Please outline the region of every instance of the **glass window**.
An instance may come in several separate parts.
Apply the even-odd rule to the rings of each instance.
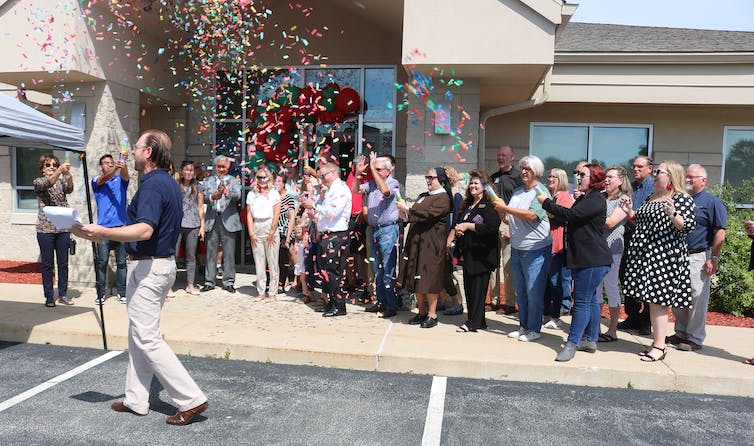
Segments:
[[[218,123],[216,126],[216,144],[214,150],[214,155],[223,155],[229,158],[231,163],[229,174],[240,178],[241,173],[241,169],[240,165],[243,161],[241,153],[242,146],[245,141],[242,128],[242,123],[234,122],[228,123]]]
[[[552,168],[563,168],[569,173],[579,161],[586,160],[600,164],[607,168],[615,164],[625,166],[630,172],[630,164],[632,159],[639,155],[646,155],[650,154],[651,134],[651,125],[601,125],[532,124],[530,150],[532,154],[541,158],[548,170]]]
[[[367,68],[365,75],[365,95],[366,111],[364,115],[365,120],[374,121],[392,122],[394,114],[392,107],[395,101],[396,88],[395,87],[395,68]]]
[[[393,123],[365,122],[363,128],[363,148],[362,153],[367,155],[373,151],[377,152],[379,155],[390,154],[392,149],[393,141]]]
[[[39,158],[43,154],[52,152],[48,149],[44,149],[20,147],[14,148],[15,169],[14,174],[14,186],[16,193],[16,201],[15,206],[17,210],[37,210],[37,200],[33,184],[34,179],[41,175],[38,166]]]
[[[589,128],[584,126],[540,125],[533,125],[531,135],[531,154],[541,158],[547,171],[553,168],[563,168],[569,173],[577,163],[585,159],[587,155]]]
[[[740,186],[743,180],[751,179],[754,168],[754,127],[725,127],[724,142],[724,161],[723,182],[732,186]]]
[[[244,96],[243,85],[242,72],[228,72],[222,71],[217,73],[216,80],[216,114],[218,119],[240,119],[243,111]]]
[[[613,165],[620,165],[626,168],[630,172],[630,166],[632,161],[637,155],[648,155],[649,128],[643,127],[610,127],[594,126],[591,132],[591,145],[592,149],[589,159],[602,165],[606,168]]]
[[[341,69],[306,69],[305,84],[310,85],[318,89],[322,89],[328,84],[333,82],[338,84],[340,88],[349,87],[361,92],[361,69],[357,68],[343,68]]]

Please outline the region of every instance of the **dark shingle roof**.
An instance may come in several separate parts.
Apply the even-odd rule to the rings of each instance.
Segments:
[[[572,22],[567,24],[555,48],[556,53],[583,52],[651,53],[674,52],[754,52],[754,32],[706,30],[603,24],[579,23]]]

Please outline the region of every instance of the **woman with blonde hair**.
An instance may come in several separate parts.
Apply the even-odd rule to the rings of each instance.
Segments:
[[[617,326],[620,313],[621,298],[618,285],[619,281],[619,269],[624,249],[624,225],[627,220],[627,215],[619,206],[620,201],[630,199],[633,193],[626,169],[618,165],[613,165],[607,170],[605,182],[605,190],[607,201],[607,206],[605,226],[606,230],[606,238],[612,257],[611,269],[597,288],[597,294],[601,299],[603,295],[603,289],[607,296],[610,319],[607,331],[599,336],[598,342],[612,342],[617,341]]]
[[[248,212],[247,223],[249,237],[251,242],[257,280],[258,300],[275,301],[278,292],[279,276],[278,257],[279,253],[280,237],[277,229],[280,212],[280,196],[273,186],[273,180],[271,172],[262,166],[255,174],[255,181],[246,199]],[[269,282],[267,278],[266,271],[269,271]]]
[[[649,348],[639,353],[641,361],[652,362],[664,359],[667,353],[666,336],[668,320],[668,307],[687,308],[691,306],[691,284],[686,236],[695,226],[694,201],[685,190],[685,171],[676,161],[662,161],[654,171],[654,192],[638,210],[633,211],[631,199],[620,201],[620,208],[637,224],[626,252],[627,258],[623,289],[626,299],[632,298],[645,302],[649,305],[651,323],[653,331],[653,342]]]
[[[564,226],[550,225],[550,232],[552,239],[552,244],[547,287],[545,292],[544,307],[544,328],[556,329],[561,327],[560,313],[563,302],[566,297],[570,302],[571,294],[571,272],[565,264],[564,237]],[[574,199],[569,192],[570,187],[566,170],[555,168],[550,171],[547,180],[547,187],[555,204],[569,209],[574,204]]]

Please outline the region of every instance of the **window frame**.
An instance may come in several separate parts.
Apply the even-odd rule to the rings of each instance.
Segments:
[[[722,151],[721,149],[722,159],[721,167],[720,184],[721,186],[725,184],[726,168],[727,153],[728,143],[728,131],[731,130],[735,131],[738,130],[750,131],[754,132],[754,125],[749,126],[733,125],[723,125]]]
[[[654,124],[632,123],[585,123],[563,122],[540,122],[530,121],[529,142],[529,155],[533,155],[533,146],[534,130],[535,126],[544,127],[587,127],[587,150],[585,160],[593,160],[593,129],[598,128],[646,128],[648,131],[647,156],[652,157],[653,149],[653,136]]]
[[[17,172],[18,166],[18,151],[26,149],[31,149],[50,150],[54,155],[57,150],[49,145],[31,143],[26,143],[22,146],[18,145],[11,145],[11,178],[13,201],[12,213],[37,214],[38,212],[37,206],[31,209],[19,208],[19,200],[18,190],[34,190],[34,186],[18,186],[18,176]],[[42,174],[38,173],[37,177]]]

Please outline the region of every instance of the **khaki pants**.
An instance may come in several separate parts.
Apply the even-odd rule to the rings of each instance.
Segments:
[[[272,219],[262,220],[264,221],[254,220],[254,234],[257,238],[257,242],[256,246],[252,246],[252,250],[255,266],[257,282],[257,289],[259,296],[264,296],[267,289],[267,295],[273,297],[277,296],[279,283],[279,249],[280,241],[279,234],[276,227],[272,227]],[[266,241],[271,230],[275,232],[275,238],[272,245]],[[267,282],[267,270],[269,270],[269,285]]]
[[[129,261],[127,267],[127,285],[126,292],[129,323],[129,362],[127,371],[124,404],[137,413],[146,414],[149,409],[149,391],[153,376],[156,376],[179,410],[184,411],[204,403],[207,399],[160,334],[160,314],[168,291],[174,283],[176,274],[175,258],[167,258]]]
[[[706,338],[706,319],[710,294],[710,276],[707,275],[704,269],[704,265],[710,252],[709,251],[700,253],[689,254],[689,260],[691,280],[692,308],[688,309],[671,308],[676,321],[675,324],[675,334],[684,339],[689,340],[697,344],[702,345]]]
[[[508,232],[508,224],[501,222],[498,235],[501,250],[499,267],[493,273],[491,278],[492,286],[490,292],[490,299],[491,305],[505,305],[513,307],[516,305],[516,299],[512,277],[512,272],[510,260],[511,256],[511,251],[510,240],[503,236]],[[505,302],[500,302],[500,283],[504,281],[504,288]]]

